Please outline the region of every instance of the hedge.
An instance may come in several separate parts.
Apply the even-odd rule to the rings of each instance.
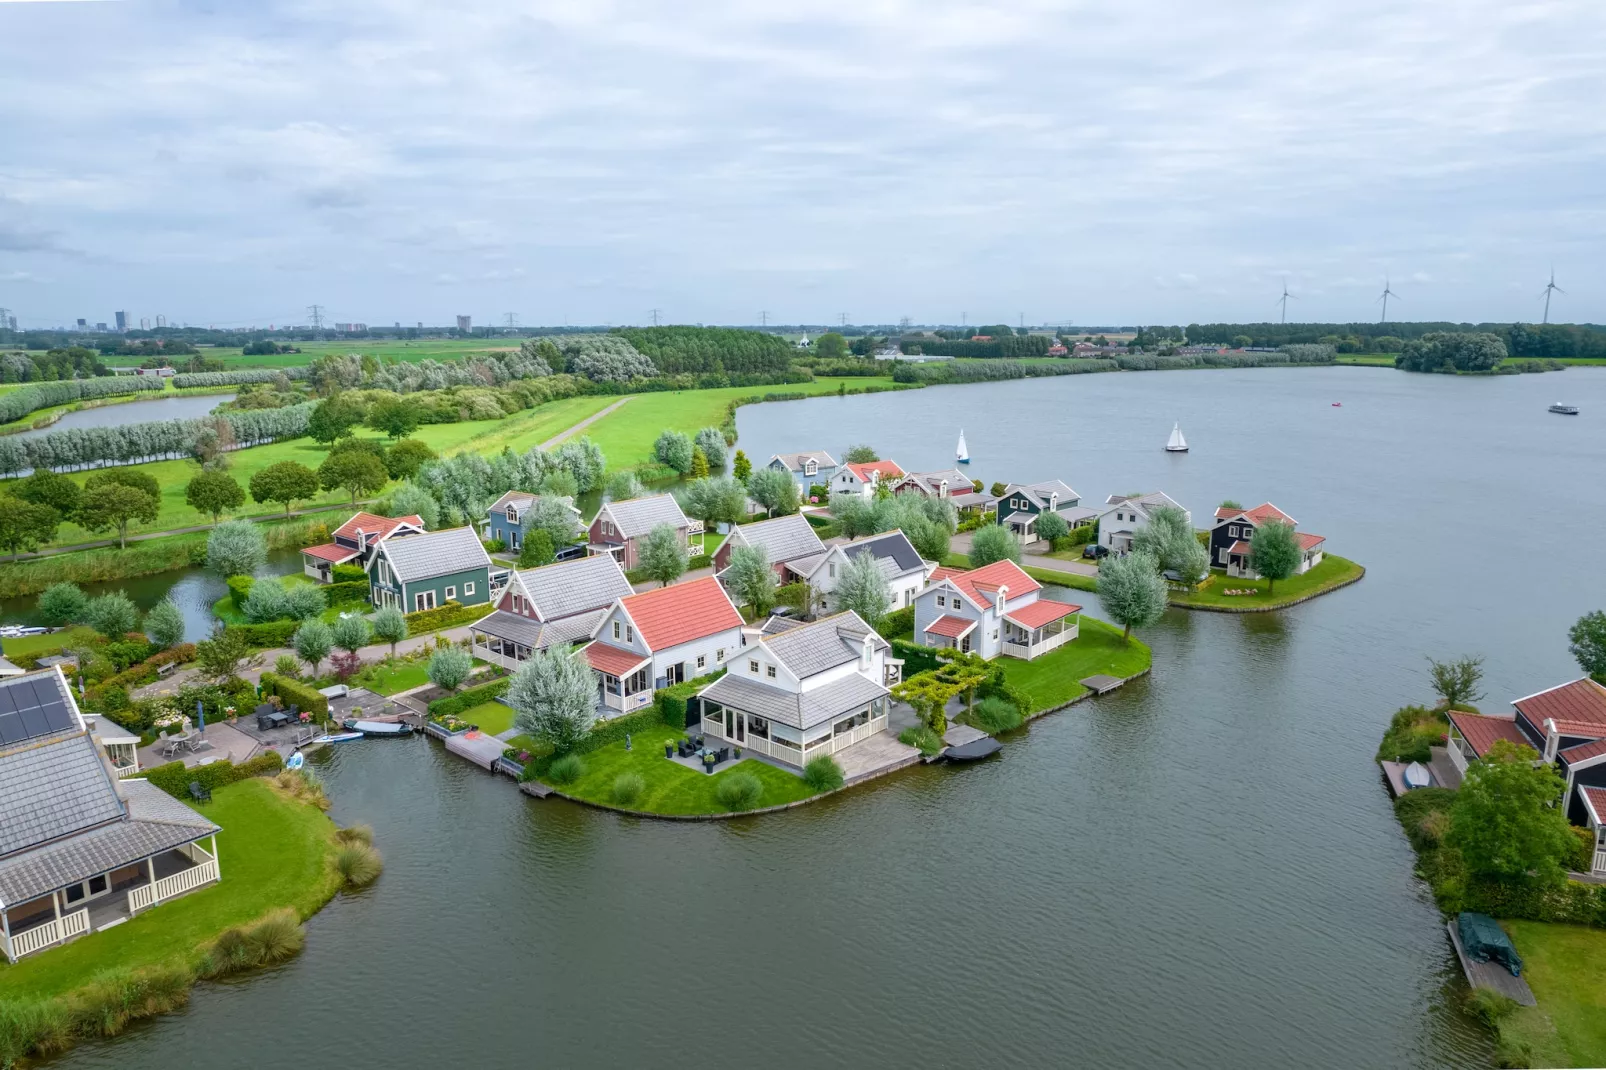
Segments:
[[[261,369],[177,374],[172,377],[175,389],[228,386],[275,381],[281,374],[291,380],[302,380],[308,376],[308,367],[287,367],[280,369]]]
[[[883,637],[889,639],[913,636],[915,607],[908,606],[888,613],[883,617],[882,624],[879,630]]]
[[[88,689],[84,697],[85,703],[93,707],[99,705],[102,693],[108,688],[119,687],[126,691],[155,681],[159,678],[157,670],[160,666],[172,663],[182,663],[195,660],[195,644],[184,643],[158,653],[143,661],[98,682]]]
[[[916,673],[938,668],[941,663],[934,648],[920,646],[909,639],[895,638],[890,641],[895,656],[904,660],[903,678],[907,679]]]
[[[406,615],[410,634],[415,636],[426,632],[435,631],[475,622],[494,610],[489,603],[465,606],[455,601],[448,601],[435,609],[421,611]]]
[[[256,581],[256,577],[249,575],[237,575],[228,577],[226,582],[230,592],[230,598],[235,608],[243,611],[245,602]]]
[[[428,705],[428,712],[431,717],[459,714],[475,706],[500,698],[506,691],[511,682],[511,677],[504,677],[490,683],[463,691],[456,695],[435,700]]]
[[[157,787],[175,797],[186,801],[190,798],[188,788],[191,782],[199,783],[205,789],[212,790],[253,777],[277,774],[283,767],[283,760],[276,751],[269,750],[239,765],[226,760],[190,767],[176,761],[143,771],[144,778]]]
[[[261,648],[283,647],[288,645],[292,637],[300,625],[300,621],[286,620],[254,624],[228,625],[226,631],[241,634],[249,646]]]
[[[684,730],[687,724],[687,699],[678,695],[670,694],[667,689],[657,694],[656,701],[660,717],[663,723],[673,728]]]
[[[328,715],[328,699],[309,685],[271,673],[262,673],[261,686],[263,693],[275,695],[287,704],[296,705],[303,711],[323,716]]]
[[[371,588],[366,579],[358,581],[345,581],[326,584],[324,588],[328,606],[367,605]]]
[[[332,577],[337,584],[348,581],[358,581],[366,585],[368,581],[367,573],[361,565],[347,564],[336,564],[332,570]]]
[[[805,608],[804,601],[808,598],[809,586],[806,582],[796,582],[779,587],[776,592],[776,604],[793,608],[801,611]]]

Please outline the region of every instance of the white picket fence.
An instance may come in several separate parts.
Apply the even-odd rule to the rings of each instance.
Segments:
[[[16,959],[88,931],[88,912],[86,908],[10,937],[11,958]]]
[[[208,859],[200,864],[150,884],[142,885],[131,890],[128,894],[128,905],[131,914],[219,879],[216,859]]]

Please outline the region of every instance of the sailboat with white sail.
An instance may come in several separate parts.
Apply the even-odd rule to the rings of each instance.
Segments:
[[[1180,424],[1176,422],[1165,446],[1165,451],[1175,453],[1185,453],[1190,450],[1180,429]]]
[[[971,459],[967,447],[963,430],[960,431],[956,452],[956,460],[958,464],[969,464]]]

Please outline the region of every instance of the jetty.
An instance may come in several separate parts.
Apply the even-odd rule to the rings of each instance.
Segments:
[[[1513,975],[1502,965],[1494,961],[1478,962],[1469,958],[1462,944],[1455,919],[1451,919],[1447,925],[1448,932],[1469,985],[1474,988],[1489,988],[1525,1006],[1537,1006],[1537,1001],[1529,985],[1522,977]]]

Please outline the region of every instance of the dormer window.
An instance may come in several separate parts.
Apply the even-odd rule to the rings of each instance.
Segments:
[[[510,505],[506,507],[505,514],[507,522],[511,524],[516,524],[520,521],[517,507]]]
[[[804,474],[811,476],[817,474],[818,465],[816,461],[811,459],[805,461],[803,466]]]

